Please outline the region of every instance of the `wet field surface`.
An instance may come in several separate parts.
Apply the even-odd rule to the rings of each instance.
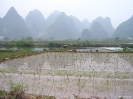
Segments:
[[[4,70],[0,74],[0,88],[4,90],[9,90],[9,85],[10,81],[12,81],[16,83],[24,83],[24,85],[28,87],[27,93],[31,93],[45,95],[50,95],[54,96],[58,99],[74,99],[75,95],[78,95],[79,97],[86,98],[97,96],[103,99],[106,97],[108,99],[118,99],[121,95],[133,97],[133,60],[133,54],[131,53],[81,53],[61,52],[49,52],[51,53],[46,53],[38,55],[29,56],[29,57],[15,59],[6,61],[0,64],[0,70]],[[6,72],[4,72],[5,69]]]

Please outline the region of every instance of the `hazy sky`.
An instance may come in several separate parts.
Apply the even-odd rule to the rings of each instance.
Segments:
[[[63,12],[64,12],[68,15],[73,15],[77,17],[81,21],[86,18],[91,22],[96,18],[99,16],[102,16],[103,18],[108,17],[110,17],[114,28],[116,28],[119,24],[128,19],[133,15],[133,0],[0,0],[0,17],[2,17],[3,18],[11,6],[14,6],[18,13],[19,13],[24,19],[29,12],[30,11],[36,9],[40,10],[43,14],[45,19],[47,18],[49,14],[56,10]]]

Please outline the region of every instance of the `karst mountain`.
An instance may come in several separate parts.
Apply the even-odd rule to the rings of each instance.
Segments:
[[[43,13],[40,11],[36,9],[28,13],[25,18],[22,18],[14,7],[11,7],[3,18],[0,18],[0,37],[6,38],[7,37],[11,39],[9,40],[17,39],[21,39],[21,38],[30,36],[36,39],[37,38],[41,37],[42,38],[49,39],[51,38],[56,40],[75,39],[81,38],[83,40],[99,39],[116,38],[114,37],[127,38],[132,38],[133,40],[133,15],[131,18],[124,22],[119,25],[115,30],[112,25],[111,20],[109,17],[104,18],[100,17],[98,17],[90,23],[87,19],[85,19],[82,21],[78,19],[78,16],[69,15],[69,17],[65,12],[61,12],[56,10],[51,13],[46,19],[45,17],[45,13]]]

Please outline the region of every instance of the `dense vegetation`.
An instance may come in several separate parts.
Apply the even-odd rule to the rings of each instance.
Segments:
[[[15,40],[17,41],[13,40],[10,42],[5,44],[5,47],[8,49],[14,49],[16,46],[17,49],[21,49],[30,48],[30,49],[34,47],[34,42],[32,37],[26,37],[28,38],[23,38],[20,40]]]
[[[33,49],[35,47],[39,47],[44,48],[42,47],[55,48],[61,48],[65,45],[68,45],[70,49],[71,48],[76,47],[76,48],[89,47],[116,47],[121,46],[122,48],[126,47],[133,48],[133,44],[132,43],[133,41],[131,40],[126,39],[117,37],[115,38],[109,39],[105,39],[98,41],[100,40],[84,40],[84,41],[79,38],[80,39],[74,40],[63,40],[59,41],[55,40],[48,40],[36,41],[32,39],[34,38],[30,37],[26,37],[28,38],[24,38],[20,40],[5,41],[1,41],[0,44],[0,48],[13,49],[26,49],[28,48]]]
[[[11,59],[16,58],[23,57],[35,54],[39,54],[41,52],[35,51],[33,51],[28,49],[26,50],[16,50],[18,51],[14,50],[15,51],[11,50],[0,50],[0,61]]]

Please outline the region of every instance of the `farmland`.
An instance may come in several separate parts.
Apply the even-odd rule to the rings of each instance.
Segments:
[[[17,58],[10,60],[8,60],[1,62],[0,67],[0,88],[7,91],[11,89],[9,84],[11,81],[17,84],[25,84],[23,85],[27,87],[26,93],[35,94],[41,95],[54,96],[58,99],[68,98],[72,99],[76,97],[83,98],[95,98],[93,97],[105,98],[109,99],[110,98],[117,99],[121,96],[129,96],[133,97],[132,95],[133,89],[131,86],[133,85],[133,61],[132,63],[133,58],[133,54],[131,53],[92,53],[86,52],[88,53],[76,52],[45,52],[45,53],[33,55],[27,57]]]

